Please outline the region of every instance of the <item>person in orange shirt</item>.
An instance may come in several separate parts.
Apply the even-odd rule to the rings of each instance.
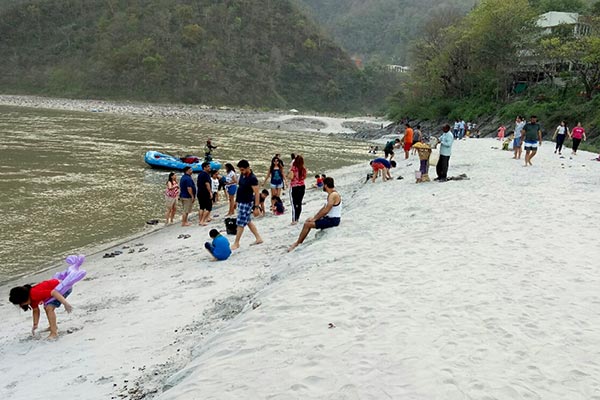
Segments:
[[[409,153],[413,143],[414,132],[409,123],[406,123],[406,128],[403,142],[403,146],[405,154],[405,159],[409,159]]]

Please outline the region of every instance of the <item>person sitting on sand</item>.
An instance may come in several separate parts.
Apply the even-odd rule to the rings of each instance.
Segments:
[[[312,187],[314,188],[321,189],[323,186],[323,180],[324,178],[320,175],[318,174],[314,176],[316,180]]]
[[[226,260],[231,254],[230,244],[228,239],[224,236],[220,234],[218,230],[214,229],[210,229],[209,236],[213,239],[212,242],[205,242],[205,247],[209,253],[213,256],[213,261],[219,261]]]
[[[390,172],[390,168],[395,168],[397,164],[394,160],[390,161],[384,158],[377,158],[369,162],[373,170],[372,179],[373,184],[378,177],[380,170],[382,173],[382,177],[383,181],[386,181],[393,178],[392,177]]]
[[[259,217],[262,217],[266,215],[266,211],[265,204],[266,200],[269,196],[269,192],[267,189],[263,189],[260,194],[260,200]],[[271,196],[274,197],[276,196]]]
[[[315,216],[306,220],[302,230],[297,241],[292,244],[288,250],[288,252],[293,250],[305,240],[310,231],[315,228],[318,229],[326,229],[338,226],[341,220],[341,214],[342,208],[341,203],[342,199],[338,192],[335,190],[334,179],[328,176],[324,181],[323,191],[328,193],[326,204],[319,210]]]
[[[54,299],[44,306],[49,325],[49,334],[48,339],[54,339],[58,337],[57,319],[55,309],[63,305],[69,314],[72,310],[72,306],[67,302],[66,298],[71,292],[70,290],[66,292],[64,296],[55,289],[61,282],[57,279],[51,279],[33,286],[27,285],[11,288],[9,295],[9,301],[14,304],[20,306],[25,312],[31,308],[33,312],[33,325],[31,333],[34,335],[39,323],[40,315],[39,305],[52,298]]]
[[[285,208],[283,202],[280,197],[276,196],[273,196],[272,199],[271,212],[272,210],[273,214],[279,216],[279,215],[283,215],[285,211]]]

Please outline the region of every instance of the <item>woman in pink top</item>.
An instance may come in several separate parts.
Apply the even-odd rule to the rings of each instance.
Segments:
[[[580,122],[579,121],[576,127],[572,129],[571,133],[571,137],[573,142],[573,149],[572,154],[576,156],[577,150],[583,138],[584,142],[587,138],[586,137],[585,131]]]
[[[179,185],[177,181],[177,177],[174,172],[170,172],[166,185],[165,195],[166,207],[166,213],[165,217],[166,221],[166,224],[173,223],[173,221],[176,211],[177,200],[179,196]]]
[[[504,139],[506,129],[504,125],[501,125],[498,129],[498,139],[501,141],[505,140]]]
[[[298,223],[302,210],[302,202],[305,192],[305,180],[307,173],[304,163],[304,159],[301,155],[297,155],[294,160],[290,169],[288,176],[290,180],[290,196],[292,208],[292,226]]]

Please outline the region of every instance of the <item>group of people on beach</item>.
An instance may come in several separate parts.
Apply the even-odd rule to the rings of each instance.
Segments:
[[[430,156],[433,148],[440,144],[439,158],[436,165],[436,170],[437,176],[434,180],[444,182],[448,179],[448,175],[449,162],[452,151],[452,147],[455,137],[449,124],[445,124],[442,128],[442,132],[439,138],[431,137],[422,131],[420,125],[417,125],[414,130],[409,122],[404,122],[404,133],[402,137],[387,141],[384,147],[384,157],[376,158],[370,162],[372,170],[370,177],[374,183],[381,173],[383,181],[392,179],[390,169],[396,167],[397,163],[393,159],[395,155],[394,149],[402,148],[404,155],[404,159],[408,160],[412,150],[414,154],[418,154],[420,161],[420,165],[417,177],[417,182],[425,182],[429,181],[428,173]]]
[[[262,186],[269,185],[270,191],[263,189],[247,160],[240,160],[237,164],[238,172],[232,163],[225,163],[225,175],[221,180],[218,171],[212,171],[210,162],[204,162],[195,182],[192,178],[192,168],[188,166],[184,169],[179,183],[175,173],[170,173],[166,185],[165,194],[167,211],[165,218],[167,223],[172,223],[179,198],[182,206],[182,226],[190,226],[189,215],[192,211],[194,204],[198,202],[198,225],[206,226],[212,221],[211,216],[212,208],[221,186],[228,197],[228,211],[225,217],[235,216],[236,236],[230,250],[236,250],[240,245],[240,241],[246,226],[256,238],[252,245],[262,244],[263,240],[252,218],[264,216],[267,212],[266,199],[271,196],[269,210],[276,216],[286,213],[282,197],[284,188],[289,188],[291,215],[291,225],[298,225],[302,212],[302,205],[306,190],[307,171],[302,155],[291,154],[290,168],[286,170],[280,154],[276,154],[271,160],[270,166],[263,181]],[[325,229],[339,225],[341,216],[341,199],[336,191],[333,178],[320,174],[315,176],[314,188],[321,189],[329,194],[327,204],[313,217],[306,220],[298,239],[289,247],[290,251],[303,242],[311,229]],[[214,248],[218,248],[226,242],[220,239],[215,243],[214,229],[210,235],[214,242],[204,244],[215,259],[220,260],[229,256],[226,251],[215,254]]]
[[[521,159],[523,147],[525,150],[525,166],[532,166],[531,160],[536,154],[538,149],[542,144],[543,133],[542,128],[535,115],[531,115],[528,123],[523,116],[518,115],[515,120],[515,127],[514,131],[510,132],[510,136],[505,140],[504,138],[506,127],[502,124],[498,129],[497,139],[503,142],[503,149],[508,150],[509,145],[512,144],[514,154],[513,159]],[[587,140],[585,129],[582,127],[582,123],[578,122],[574,128],[570,129],[564,120],[555,128],[552,138],[555,142],[555,148],[554,153],[562,157],[562,152],[565,141],[567,137],[572,140],[572,156],[576,155],[581,142]]]

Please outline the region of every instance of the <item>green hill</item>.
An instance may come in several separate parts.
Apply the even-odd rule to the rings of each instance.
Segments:
[[[30,93],[78,97],[86,96],[201,103],[287,107],[341,111],[362,108],[360,103],[368,89],[356,83],[364,80],[347,55],[333,42],[319,33],[313,23],[288,0],[235,0],[225,1],[203,0],[70,0],[20,1],[2,0],[0,6],[0,90],[6,92]]]
[[[342,46],[348,52],[359,55],[367,60],[376,59],[384,62],[404,65],[409,64],[409,51],[412,41],[419,36],[424,24],[429,20],[432,15],[441,15],[453,13],[459,13],[463,15],[475,4],[476,0],[296,0],[309,11]]]

